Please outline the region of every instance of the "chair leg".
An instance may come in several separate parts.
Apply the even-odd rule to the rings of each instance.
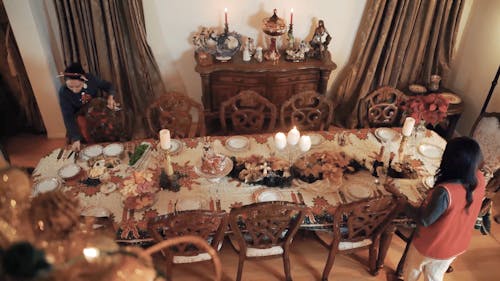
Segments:
[[[328,279],[329,274],[333,266],[335,258],[337,251],[336,249],[331,248],[329,252],[329,254],[323,273],[321,281],[327,281]],[[338,243],[336,246],[332,246],[337,248],[338,247]]]
[[[284,265],[285,279],[287,281],[292,281],[292,279],[290,271],[290,261],[288,253],[288,251],[285,251],[283,254],[283,261]]]
[[[390,226],[387,230],[382,233],[380,240],[379,248],[376,267],[374,274],[375,275],[377,275],[380,269],[383,268],[386,255],[387,255],[388,250],[391,243],[395,228],[394,226]]]
[[[168,281],[172,281],[172,277],[173,261],[171,256],[167,256],[166,259],[167,259],[165,263],[166,267],[166,273],[165,271],[166,279]]]
[[[376,276],[378,274],[377,263],[377,244],[375,240],[369,248],[369,272],[374,276]]]
[[[241,280],[243,267],[245,257],[240,254],[239,257],[238,269],[237,274],[236,281],[240,281]]]

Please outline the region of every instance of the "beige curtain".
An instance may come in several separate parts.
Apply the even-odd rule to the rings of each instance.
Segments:
[[[117,90],[117,100],[122,102],[125,109],[122,113],[124,119],[134,116],[132,123],[136,124],[143,120],[145,110],[155,97],[165,92],[160,73],[152,52],[147,43],[144,17],[142,6],[142,0],[54,0],[59,23],[65,64],[75,61],[80,61],[86,70],[106,80],[111,81]]]
[[[342,79],[335,96],[344,111],[338,112],[337,120],[344,125],[351,128],[358,126],[358,119],[357,115],[359,100],[380,86],[391,86],[402,89],[413,83],[428,84],[430,75],[437,74],[445,77],[448,73],[460,17],[463,6],[463,0],[379,0],[368,1],[353,49],[350,62],[346,74]]]

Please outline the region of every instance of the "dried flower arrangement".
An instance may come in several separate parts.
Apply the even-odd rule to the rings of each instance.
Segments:
[[[351,162],[353,162],[344,153],[326,152],[316,152],[300,158],[294,163],[293,169],[294,173],[302,180],[311,183],[317,180],[324,179],[329,179],[332,184],[341,184],[344,171],[348,170],[351,171],[355,169]]]
[[[410,97],[404,107],[407,113],[418,121],[423,121],[428,124],[436,125],[442,121],[446,118],[449,102],[447,99],[439,95],[433,93],[428,95],[419,95]]]
[[[147,171],[134,172],[132,176],[124,180],[122,188],[120,188],[120,192],[124,197],[124,203],[127,208],[132,209],[141,209],[150,206],[154,203],[155,195],[159,190],[155,185],[152,179],[153,177],[152,172],[145,170]]]

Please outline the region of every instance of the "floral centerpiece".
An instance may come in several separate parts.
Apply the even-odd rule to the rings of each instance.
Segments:
[[[416,120],[424,122],[428,124],[436,125],[442,121],[446,118],[449,102],[448,100],[444,98],[439,95],[433,93],[428,95],[419,95],[410,97],[406,104],[405,109],[408,114]]]
[[[134,171],[132,175],[124,180],[123,185],[120,191],[124,198],[124,204],[126,208],[131,209],[142,209],[150,206],[154,204],[156,194],[159,190],[152,180],[153,176],[152,172],[145,170],[147,171]]]
[[[344,153],[324,152],[316,152],[299,158],[293,165],[293,173],[297,175],[302,180],[309,183],[326,178],[330,180],[330,182],[336,185],[341,185],[344,171],[349,171],[353,172],[357,169],[359,165],[355,165]]]
[[[232,158],[234,164],[233,169],[230,174],[230,176],[246,183],[253,184],[259,184],[271,187],[281,187],[290,186],[292,179],[289,168],[289,163],[287,160],[272,156],[267,159],[260,155],[253,155],[248,157],[239,159]]]

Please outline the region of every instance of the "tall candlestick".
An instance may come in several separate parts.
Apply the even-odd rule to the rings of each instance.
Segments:
[[[224,9],[225,15],[225,25],[228,25],[228,21],[227,8]]]
[[[404,122],[403,126],[402,131],[403,136],[407,136],[406,137],[410,136],[412,132],[416,121],[415,119],[411,117],[407,117]]]
[[[160,141],[160,145],[163,150],[169,150],[171,145],[170,135],[170,131],[167,129],[161,129],[159,133]]]
[[[167,151],[166,150],[165,161],[165,172],[168,177],[169,177],[173,176],[174,172],[173,173],[173,168],[170,157],[170,153]]]
[[[291,9],[290,20],[290,24],[293,24],[293,13],[294,9],[292,7]]]
[[[299,142],[300,138],[300,133],[296,127],[295,125],[288,133],[287,138],[288,145],[289,144],[293,146],[297,144]]]

